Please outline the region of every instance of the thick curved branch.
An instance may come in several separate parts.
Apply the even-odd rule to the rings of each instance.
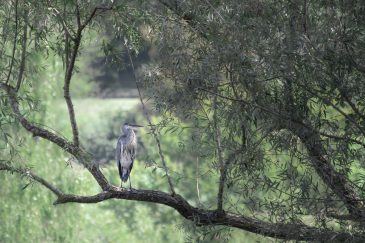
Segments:
[[[315,169],[317,173],[326,185],[333,190],[338,197],[344,202],[351,215],[353,216],[354,220],[363,220],[365,216],[365,208],[361,199],[345,176],[337,171],[326,158],[323,146],[320,140],[320,133],[314,129],[309,125],[297,120],[293,117],[288,115],[279,113],[275,109],[271,109],[259,104],[252,104],[256,107],[264,112],[271,114],[280,119],[282,128],[286,128],[291,131],[300,138],[307,148]],[[207,90],[199,88],[199,89],[218,96],[218,97],[245,104],[249,104],[246,101],[229,97],[223,96]],[[331,137],[327,134],[328,137]]]
[[[38,136],[50,141],[54,143],[66,151],[72,154],[77,154],[77,148],[70,143],[68,141],[46,129],[37,126],[32,123],[25,118],[21,113],[19,109],[19,106],[17,98],[17,93],[15,89],[10,86],[3,83],[0,83],[0,88],[4,90],[5,90],[8,95],[10,105],[14,114],[23,127],[29,132],[33,134],[33,136]]]
[[[322,230],[301,224],[292,224],[270,223],[255,219],[230,213],[225,213],[218,210],[209,210],[197,208],[190,205],[184,198],[177,194],[173,196],[165,192],[149,190],[129,190],[115,187],[111,187],[107,190],[92,196],[84,196],[69,194],[65,194],[60,190],[44,179],[35,174],[28,169],[15,168],[4,163],[0,163],[0,170],[4,170],[17,173],[25,176],[39,183],[54,193],[58,197],[54,205],[74,202],[75,203],[96,203],[111,199],[118,199],[156,203],[165,205],[174,209],[184,217],[199,226],[208,225],[222,225],[237,228],[267,236],[289,240],[321,240],[319,241],[331,240],[331,242],[345,242],[343,241],[360,242],[364,239],[365,235],[352,235],[348,233],[326,230]]]
[[[342,242],[348,240],[361,242],[365,235],[351,235],[346,233],[331,231],[325,231],[315,228],[299,224],[274,224],[242,216],[215,210],[208,210],[196,208],[190,205],[187,201],[177,194],[173,196],[167,193],[157,191],[145,190],[133,190],[129,191],[110,186],[101,172],[96,166],[87,167],[104,191],[94,196],[81,196],[64,194],[41,178],[32,173],[32,178],[39,182],[56,194],[58,198],[54,204],[58,204],[70,202],[85,203],[96,203],[113,198],[129,200],[150,202],[159,204],[163,204],[173,208],[180,213],[183,217],[194,222],[198,225],[221,225],[238,228],[263,235],[277,238],[299,240],[328,240]],[[16,93],[14,89],[4,84],[0,84],[0,87],[6,90],[14,113],[24,127],[35,135],[42,137],[53,142],[72,154],[76,155],[81,152],[77,147],[54,134],[44,129],[35,126],[24,118],[20,113],[16,99]],[[11,169],[3,166],[2,169]],[[17,171],[20,173],[25,171]]]
[[[148,202],[166,205],[176,210],[181,215],[188,220],[193,221],[197,226],[212,225],[220,225],[238,228],[248,231],[266,236],[289,240],[314,240],[321,241],[342,242],[347,241],[356,242],[360,242],[364,239],[365,235],[352,235],[348,233],[319,229],[301,224],[293,224],[271,223],[230,213],[225,213],[218,210],[208,210],[194,207],[178,194],[172,195],[160,191],[146,190],[129,190],[113,187],[111,189],[92,196],[62,195],[54,204],[60,204],[72,202],[77,203],[98,203],[112,198],[117,199]]]

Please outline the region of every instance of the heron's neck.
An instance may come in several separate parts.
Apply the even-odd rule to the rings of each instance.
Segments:
[[[134,131],[132,129],[128,129],[124,134],[126,137],[128,142],[132,142],[135,136]]]

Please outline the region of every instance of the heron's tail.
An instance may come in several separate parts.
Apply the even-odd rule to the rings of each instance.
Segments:
[[[129,176],[130,172],[128,169],[124,168],[122,168],[122,171],[120,176],[122,181],[125,182],[127,181]]]

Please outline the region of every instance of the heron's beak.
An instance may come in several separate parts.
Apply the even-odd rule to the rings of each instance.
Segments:
[[[134,124],[130,124],[129,126],[138,128],[139,127],[145,127],[143,126]]]

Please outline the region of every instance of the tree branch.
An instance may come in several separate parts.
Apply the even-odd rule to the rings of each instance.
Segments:
[[[207,210],[194,207],[178,194],[172,195],[160,191],[146,190],[127,190],[111,186],[110,190],[91,196],[64,195],[56,200],[54,204],[62,204],[71,202],[76,203],[96,203],[111,199],[118,199],[148,202],[165,205],[174,209],[182,216],[188,220],[193,221],[197,226],[211,225],[220,225],[242,229],[251,232],[266,236],[289,240],[297,240],[342,242],[346,241],[357,242],[363,242],[365,235],[359,234],[352,234],[320,229],[300,224],[269,223],[264,221],[251,218],[230,213],[226,213],[216,210]]]
[[[75,114],[73,105],[70,94],[70,86],[72,74],[77,55],[81,40],[81,32],[82,31],[78,30],[77,35],[75,39],[70,61],[65,74],[64,85],[64,96],[68,109],[70,121],[72,129],[73,137],[73,143],[75,146],[79,146],[79,137],[77,125],[75,117]]]
[[[62,17],[60,13],[55,7],[51,7],[51,9],[55,12],[56,16],[60,19],[62,25],[65,31],[72,40],[75,41],[75,37],[76,33],[71,29],[70,30],[67,26],[67,24],[64,17]],[[65,13],[64,11],[64,15],[65,17]]]
[[[163,204],[173,208],[179,212],[183,217],[194,222],[198,225],[221,225],[238,228],[263,235],[277,238],[299,240],[331,240],[331,242],[342,242],[349,239],[353,242],[362,242],[364,235],[352,235],[348,233],[323,230],[299,224],[282,224],[270,223],[242,216],[215,210],[208,210],[196,208],[192,206],[178,194],[171,195],[163,192],[147,190],[133,190],[129,191],[114,187],[109,185],[102,174],[96,166],[87,167],[102,187],[104,191],[94,196],[81,196],[64,194],[49,183],[32,173],[30,174],[32,178],[40,183],[55,193],[58,197],[55,204],[72,202],[83,203],[96,203],[113,198],[138,201],[142,201]],[[8,92],[11,105],[15,114],[25,128],[35,135],[43,137],[55,143],[69,152],[73,154],[81,153],[78,148],[46,130],[36,127],[24,118],[20,113],[15,95],[15,90],[10,86],[0,83],[0,87],[4,89]],[[1,169],[11,170],[11,168],[2,165]],[[16,173],[23,173],[28,171],[17,170]]]
[[[16,95],[17,95],[16,90],[10,86],[0,82],[0,88],[6,91],[8,95],[9,102],[15,116],[24,128],[34,136],[38,136],[43,138],[57,145],[64,150],[69,153],[76,157],[89,171],[93,176],[99,185],[103,190],[107,190],[110,186],[108,182],[97,166],[84,158],[89,158],[89,155],[78,147],[71,143],[65,139],[57,135],[46,129],[37,126],[32,123],[25,118],[20,112],[18,103]]]
[[[113,1],[111,6],[109,7],[105,7],[101,6],[95,7],[91,14],[89,16],[82,25],[81,23],[80,25],[80,29],[83,30],[91,21],[95,16],[98,10],[106,11],[108,10],[112,10],[114,5],[114,2],[116,1]]]
[[[225,163],[223,160],[222,150],[221,143],[221,133],[220,128],[218,124],[217,109],[218,109],[217,102],[217,96],[214,96],[213,104],[214,108],[213,121],[213,130],[214,128],[216,146],[217,150],[216,150],[218,157],[220,176],[218,188],[217,203],[217,210],[222,212],[223,208],[223,195],[226,176],[225,177],[226,173],[224,173],[225,167]],[[218,93],[217,90],[216,88],[216,93]]]
[[[365,149],[365,143],[352,138],[349,138],[341,136],[330,134],[323,132],[319,132],[321,136],[328,137],[326,138],[331,138],[337,140],[345,140],[349,142],[355,143],[364,147]]]
[[[365,209],[364,204],[361,200],[352,186],[345,176],[337,171],[336,170],[327,159],[325,149],[322,144],[320,140],[320,135],[317,131],[295,124],[287,122],[285,124],[288,130],[292,131],[295,135],[299,137],[302,142],[305,146],[310,156],[313,166],[317,173],[321,178],[324,183],[344,202],[350,214],[355,218],[360,219],[364,219],[365,215]]]
[[[23,127],[34,136],[38,136],[48,140],[54,143],[62,148],[66,151],[72,154],[76,154],[77,150],[78,149],[66,140],[60,137],[46,129],[37,126],[27,120],[21,113],[19,109],[19,105],[17,99],[17,94],[16,89],[10,86],[3,83],[0,83],[0,88],[4,90],[5,90],[8,95],[10,105],[16,117]]]
[[[35,181],[36,181],[44,186],[54,193],[55,195],[59,197],[63,195],[62,191],[57,188],[50,183],[46,181],[46,180],[38,176],[28,169],[16,168],[7,164],[3,163],[0,163],[0,171],[3,170],[4,170],[17,173],[27,177]]]
[[[332,107],[346,119],[350,122],[365,136],[365,131],[356,121],[337,106],[332,102],[328,99],[320,95],[315,91],[309,90],[309,88],[307,86],[298,84],[298,86],[302,87],[304,89],[309,93],[314,96],[320,99],[325,103],[328,105],[332,106]]]
[[[39,183],[54,193],[58,197],[53,205],[68,203],[96,203],[111,199],[118,199],[156,203],[165,205],[174,209],[187,219],[194,222],[197,226],[212,225],[220,225],[238,228],[251,232],[267,236],[289,240],[331,240],[331,242],[342,242],[346,241],[357,242],[361,242],[365,235],[357,234],[352,234],[327,230],[322,230],[301,224],[291,224],[271,223],[251,218],[230,213],[226,213],[216,210],[209,210],[197,208],[190,205],[184,198],[177,194],[173,195],[159,191],[147,190],[128,190],[116,187],[112,187],[98,194],[91,196],[84,196],[69,194],[65,194],[60,190],[44,179],[35,174],[28,169],[15,168],[4,163],[0,163],[0,170],[4,170],[17,173],[25,176]]]
[[[79,146],[79,134],[76,120],[75,115],[74,108],[70,93],[70,86],[72,75],[81,41],[83,29],[87,26],[95,15],[98,9],[112,9],[110,8],[99,7],[95,7],[93,11],[87,20],[82,24],[81,21],[80,10],[78,4],[76,4],[77,18],[78,29],[77,30],[76,36],[73,40],[74,44],[70,59],[66,70],[64,82],[64,97],[67,104],[69,115],[73,136],[73,143],[75,146]]]
[[[354,219],[363,220],[365,216],[365,208],[362,201],[350,183],[345,176],[337,171],[326,158],[323,146],[320,140],[320,132],[317,131],[310,126],[287,115],[281,114],[262,105],[258,104],[252,104],[256,107],[263,111],[276,116],[281,120],[281,126],[286,128],[291,131],[300,138],[305,145],[311,157],[311,160],[317,173],[326,185],[333,190],[338,197],[342,199],[350,213],[353,215]],[[249,104],[246,101],[224,96],[205,89],[198,88],[212,94],[216,95],[219,97],[237,102],[240,102],[244,104]]]
[[[360,111],[356,106],[351,100],[348,96],[344,91],[345,90],[339,89],[342,96],[345,100],[350,106],[353,111],[364,121],[365,121],[365,115],[362,113]]]

